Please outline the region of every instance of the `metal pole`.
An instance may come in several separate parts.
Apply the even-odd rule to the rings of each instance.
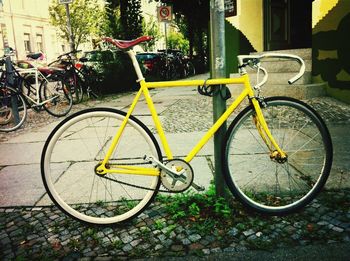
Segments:
[[[13,70],[10,56],[7,56],[5,60],[6,73],[7,81],[8,84],[15,89],[19,87],[18,86],[14,86],[14,81]],[[18,108],[18,102],[15,95],[11,95],[11,104],[12,112],[14,119],[15,124],[17,125],[20,121],[19,113]]]
[[[226,77],[225,54],[225,15],[224,0],[210,0],[210,25],[211,47],[211,78],[222,78]],[[222,174],[223,170],[222,169],[221,158],[223,153],[222,148],[223,141],[226,130],[226,122],[216,133],[214,136],[214,149],[215,171],[215,175],[214,177],[217,196],[225,197],[225,182]],[[214,92],[213,101],[213,118],[214,122],[223,114],[226,109],[226,102],[223,98],[225,93],[225,86],[216,86],[220,91]]]
[[[67,19],[67,26],[69,35],[70,51],[74,51],[75,49],[74,42],[74,38],[71,26],[70,15],[69,8],[69,4],[67,4],[69,3],[65,4]]]

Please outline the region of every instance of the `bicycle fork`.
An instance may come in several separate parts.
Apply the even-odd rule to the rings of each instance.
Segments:
[[[269,150],[270,152],[270,159],[273,160],[277,161],[279,163],[283,163],[287,161],[287,155],[280,147],[273,136],[272,136],[271,132],[268,127],[268,125],[262,112],[261,107],[267,106],[266,105],[262,99],[256,98],[252,98],[251,101],[255,109],[256,114],[257,115],[253,116],[253,121],[262,139]]]

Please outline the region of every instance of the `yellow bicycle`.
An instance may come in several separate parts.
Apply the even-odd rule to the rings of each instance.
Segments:
[[[257,90],[266,82],[268,75],[265,69],[260,66],[260,60],[266,57],[288,58],[298,61],[301,66],[300,72],[289,82],[294,82],[303,75],[305,67],[304,62],[298,56],[282,54],[272,54],[239,56],[240,76],[236,78],[158,82],[145,82],[132,47],[151,38],[145,36],[132,41],[122,41],[109,38],[104,39],[129,54],[137,75],[140,87],[128,111],[124,112],[113,108],[90,108],[71,115],[64,120],[52,131],[44,146],[41,159],[41,169],[43,181],[51,200],[63,211],[70,216],[84,222],[95,224],[110,224],[126,221],[140,214],[152,201],[162,185],[168,192],[181,192],[193,186],[200,191],[200,186],[193,183],[194,174],[190,162],[239,105],[247,98],[250,104],[238,114],[229,126],[222,149],[223,174],[228,187],[235,197],[249,208],[265,214],[274,215],[283,215],[300,209],[310,202],[324,186],[331,168],[333,151],[329,132],[320,116],[309,105],[295,99],[284,97],[263,98]],[[240,94],[200,140],[184,159],[174,158],[148,88],[163,88],[185,86],[200,86],[201,93],[208,94],[216,90],[214,86],[227,84],[243,84],[244,88]],[[153,134],[141,121],[132,115],[139,99],[143,95],[154,121],[157,136]],[[252,88],[245,66],[251,66],[264,74],[264,79]],[[158,141],[162,146],[165,156],[163,156]],[[45,203],[44,197],[41,203]]]

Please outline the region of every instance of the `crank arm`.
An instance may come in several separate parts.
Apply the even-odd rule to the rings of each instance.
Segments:
[[[191,186],[196,190],[199,192],[206,190],[205,189],[205,187],[203,186],[197,185],[196,183],[192,182]]]
[[[176,176],[181,175],[185,172],[185,170],[181,170],[180,172],[175,172],[171,169],[166,166],[154,157],[152,156],[147,157],[145,154],[144,159],[144,161],[148,162],[159,167],[161,169],[167,172],[171,178],[176,179],[180,179]]]

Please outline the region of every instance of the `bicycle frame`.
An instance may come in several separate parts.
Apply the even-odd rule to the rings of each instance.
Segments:
[[[270,141],[276,151],[283,157],[285,154],[280,148],[269,130],[261,110],[259,102],[254,96],[254,91],[250,83],[248,74],[244,74],[236,78],[228,78],[201,80],[168,81],[154,82],[146,82],[143,76],[135,55],[132,51],[128,51],[137,75],[140,88],[131,104],[126,116],[113,139],[111,144],[100,166],[96,169],[98,174],[102,175],[107,173],[124,174],[144,175],[155,176],[160,175],[160,171],[153,168],[143,168],[132,166],[109,165],[108,162],[112,155],[116,147],[126,125],[140,98],[141,94],[143,94],[150,112],[166,156],[168,160],[174,159],[158,115],[155,107],[149,92],[149,88],[165,88],[191,86],[215,85],[238,84],[243,84],[244,88],[240,94],[206,133],[193,148],[183,160],[189,163],[197,154],[228,118],[232,113],[242,102],[246,97],[250,100],[256,112],[257,121],[260,123],[262,130],[258,130],[272,154],[272,148],[266,143]]]
[[[39,82],[38,80],[39,76],[44,78],[45,79],[44,75],[39,71],[38,72],[37,68],[30,68],[28,69],[16,69],[16,70],[20,76],[21,75],[22,79],[22,81],[26,81],[25,80],[21,74],[26,74],[27,73],[34,74],[35,76],[35,87],[36,95],[35,99],[34,99],[22,92],[22,95],[32,103],[36,105],[36,106],[40,106],[44,104],[42,101],[40,104],[39,99],[40,101],[39,92]]]

